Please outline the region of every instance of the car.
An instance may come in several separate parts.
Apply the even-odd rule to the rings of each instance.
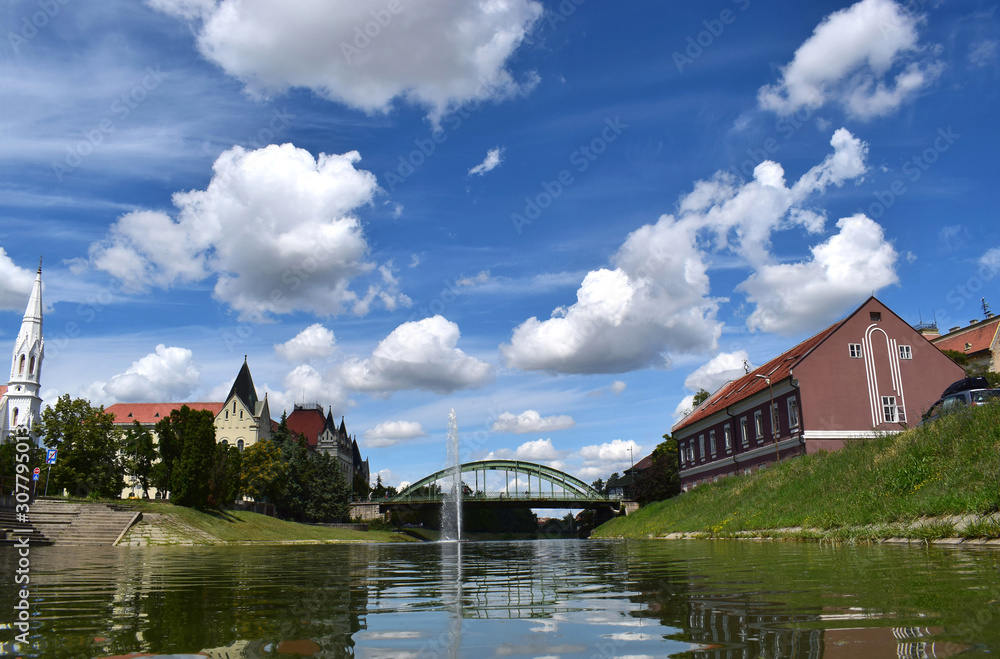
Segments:
[[[985,378],[968,378],[952,384],[945,391],[942,396],[923,416],[920,425],[933,421],[941,416],[953,413],[959,410],[981,405],[1000,399],[1000,389],[994,388],[989,388]],[[981,387],[984,383],[987,387]]]

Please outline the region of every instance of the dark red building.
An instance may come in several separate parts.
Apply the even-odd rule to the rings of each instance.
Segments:
[[[671,429],[679,445],[681,489],[730,475],[748,473],[774,461],[821,450],[834,451],[852,440],[870,438],[877,433],[897,432],[915,424],[949,384],[964,377],[964,370],[873,296],[851,315],[732,382],[725,384]]]

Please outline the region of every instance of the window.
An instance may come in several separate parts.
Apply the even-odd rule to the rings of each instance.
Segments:
[[[881,313],[879,312],[870,312],[870,320],[873,322],[879,322],[881,319]]]
[[[716,434],[714,429],[709,431],[709,435],[710,451],[712,456],[715,457],[717,451],[716,442]]]
[[[706,456],[705,445],[705,438],[703,434],[698,436],[699,444],[699,454],[703,462]]]
[[[745,468],[744,473],[745,476],[749,476],[753,473],[752,472],[751,468]]]
[[[731,425],[727,423],[724,428],[724,432],[725,448],[729,452],[732,448],[732,438]]]
[[[899,345],[899,358],[902,360],[912,360],[912,353],[911,346],[907,345]]]
[[[29,375],[33,375],[34,374],[35,366],[35,357],[34,355],[30,358],[29,367]]]
[[[240,410],[240,412],[239,417],[241,421],[243,418],[243,410]]]
[[[237,447],[240,452],[242,452],[244,448],[244,440],[240,438],[237,442]]]
[[[771,428],[773,437],[777,437],[780,433],[780,426],[778,414],[778,407],[777,403],[773,403],[771,411]]]
[[[236,411],[236,407],[237,405],[235,399],[233,402],[233,411],[234,415]]]
[[[222,441],[221,439],[221,444],[228,447],[228,441],[227,439],[223,439]]]
[[[11,426],[16,427],[18,422],[19,410],[18,408],[14,408],[13,411],[12,417],[12,421]]]
[[[747,417],[743,416],[740,420],[740,429],[741,443],[744,448],[748,447],[748,424]]]
[[[862,345],[855,343],[849,343],[849,353],[851,358],[862,358]]]
[[[688,444],[688,462],[693,463],[695,459],[694,443],[692,439]]]
[[[225,420],[228,420],[229,416],[229,412],[230,411],[226,410],[225,415]]]
[[[756,438],[759,442],[763,437],[763,433],[762,414],[760,410],[759,410],[754,413],[754,419]]]
[[[797,428],[799,425],[799,416],[797,402],[797,398],[793,396],[787,400],[788,416],[790,429]]]
[[[895,396],[882,396],[883,415],[886,422],[892,423],[905,421],[905,418],[900,418],[902,410],[897,407]]]
[[[18,375],[22,375],[24,373],[25,359],[25,355],[22,354],[19,361]]]

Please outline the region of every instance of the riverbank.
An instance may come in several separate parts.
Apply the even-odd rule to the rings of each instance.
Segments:
[[[666,501],[651,504],[628,516],[616,518],[594,530],[593,538],[738,538],[742,537],[823,540],[842,542],[916,541],[921,542],[976,542],[1000,539],[1000,410],[1000,405],[987,405],[945,417],[933,423],[898,434],[860,441],[834,453],[822,453],[791,459],[753,475],[726,478]]]
[[[409,542],[414,540],[402,534],[390,531],[364,531],[296,523],[247,511],[229,510],[203,511],[162,502],[134,501],[115,502],[142,512],[142,519],[130,528],[118,546],[220,545],[273,544],[313,544],[355,542],[368,543],[391,542]]]

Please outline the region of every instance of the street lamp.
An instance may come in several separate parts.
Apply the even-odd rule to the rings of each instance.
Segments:
[[[776,413],[774,405],[773,390],[772,383],[770,377],[762,374],[756,374],[755,377],[764,379],[769,387],[770,399],[770,406],[769,410],[771,424],[770,422],[772,437],[774,442],[776,458],[776,465],[780,459],[780,456],[778,447],[777,436],[775,429]]]

